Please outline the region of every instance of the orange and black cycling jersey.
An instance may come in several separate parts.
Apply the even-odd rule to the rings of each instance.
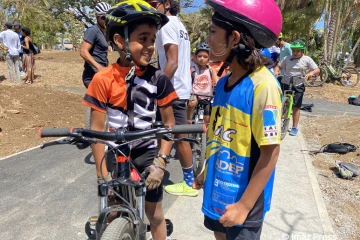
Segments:
[[[121,67],[118,63],[114,63],[105,69],[97,73],[92,80],[82,103],[96,110],[107,114],[109,127],[116,129],[121,127],[126,128],[131,131],[146,129],[150,128],[156,117],[157,106],[162,107],[166,107],[178,98],[171,82],[163,72],[150,65],[146,69],[145,71],[141,71],[137,68]],[[147,141],[134,144],[131,146],[137,148],[144,147],[151,148],[156,147],[156,141]]]

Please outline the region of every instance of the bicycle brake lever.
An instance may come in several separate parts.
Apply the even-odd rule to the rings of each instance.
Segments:
[[[71,144],[74,139],[72,138],[64,138],[66,139],[57,140],[45,143],[40,146],[40,149],[42,149],[46,147],[57,145],[66,144]]]

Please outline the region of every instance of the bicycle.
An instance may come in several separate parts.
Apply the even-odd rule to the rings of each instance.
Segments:
[[[166,127],[161,123],[157,122],[151,129],[141,130],[126,133],[125,129],[118,129],[114,132],[103,132],[80,128],[46,128],[38,130],[40,137],[67,137],[64,139],[57,140],[43,144],[41,148],[62,144],[70,144],[75,145],[80,149],[84,149],[93,143],[101,143],[106,145],[109,149],[104,156],[102,161],[106,160],[108,155],[116,151],[116,167],[112,172],[112,180],[108,182],[103,178],[103,182],[98,184],[99,212],[99,216],[90,217],[85,226],[85,231],[89,239],[116,240],[127,239],[146,240],[146,232],[150,230],[149,226],[144,223],[145,209],[145,196],[146,192],[145,179],[149,173],[146,171],[140,174],[136,169],[129,158],[129,153],[128,144],[139,140],[162,139],[170,141],[183,141],[195,142],[195,140],[190,138],[185,138],[173,139],[171,134],[204,133],[206,130],[204,125],[175,125],[170,128]],[[166,219],[167,231],[167,236],[171,235],[173,229],[171,221]],[[109,220],[116,216],[112,221]]]
[[[328,74],[327,70],[323,67],[322,66],[318,66],[320,70],[320,71],[319,75],[314,75],[305,80],[305,85],[309,87],[317,87],[322,85],[326,82],[328,78]]]
[[[343,86],[352,87],[356,86],[359,82],[359,73],[357,69],[353,67],[348,67],[344,68],[344,64],[342,60],[342,59],[337,60],[333,68],[331,62],[324,59],[321,59],[319,64],[319,68],[320,67],[330,74],[330,78],[336,81],[334,82],[339,81]],[[320,82],[317,86],[319,86],[326,82],[328,79],[327,77]],[[308,81],[304,81],[307,86],[311,86],[312,85]],[[325,70],[327,69],[328,71]]]
[[[300,86],[303,84],[302,82],[305,78],[302,76],[290,76],[289,89],[291,90],[284,90],[283,95],[282,102],[281,123],[281,141],[285,138],[288,131],[289,124],[291,115],[292,115],[292,110],[293,108],[295,91],[292,91],[293,87]],[[283,83],[281,82],[283,77],[286,77],[286,75],[280,75],[279,74],[278,79],[282,86]],[[293,79],[299,79],[302,83],[296,84],[296,80]]]
[[[191,147],[192,147],[192,159],[194,170],[194,175],[197,176],[202,172],[206,155],[206,133],[195,133],[193,134],[192,135],[192,139],[193,138],[199,142],[199,144],[197,144],[193,143]],[[210,108],[211,107],[213,96],[209,95],[197,94],[193,93],[194,96],[199,97],[205,97],[208,99],[202,99],[198,98],[198,103],[194,110],[193,121],[194,124],[204,124],[204,111],[207,104],[210,104]]]

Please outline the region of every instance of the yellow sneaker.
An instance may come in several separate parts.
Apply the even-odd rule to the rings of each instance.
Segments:
[[[176,184],[165,186],[164,190],[168,193],[170,194],[182,196],[189,196],[194,197],[198,196],[199,190],[193,189],[193,188],[188,186],[185,181],[183,181],[181,182]]]

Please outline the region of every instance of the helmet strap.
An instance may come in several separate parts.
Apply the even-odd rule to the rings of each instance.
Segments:
[[[235,56],[237,56],[237,61],[240,62],[241,60],[246,58],[250,56],[251,52],[251,50],[247,49],[245,45],[241,43],[232,48],[232,49],[229,55],[221,67],[217,75],[218,75],[219,78],[223,73],[223,72],[232,62]]]
[[[129,37],[128,30],[128,26],[125,26],[124,29],[124,33],[126,45],[126,54],[125,59],[131,63],[133,63],[133,61],[131,55],[129,43]]]

